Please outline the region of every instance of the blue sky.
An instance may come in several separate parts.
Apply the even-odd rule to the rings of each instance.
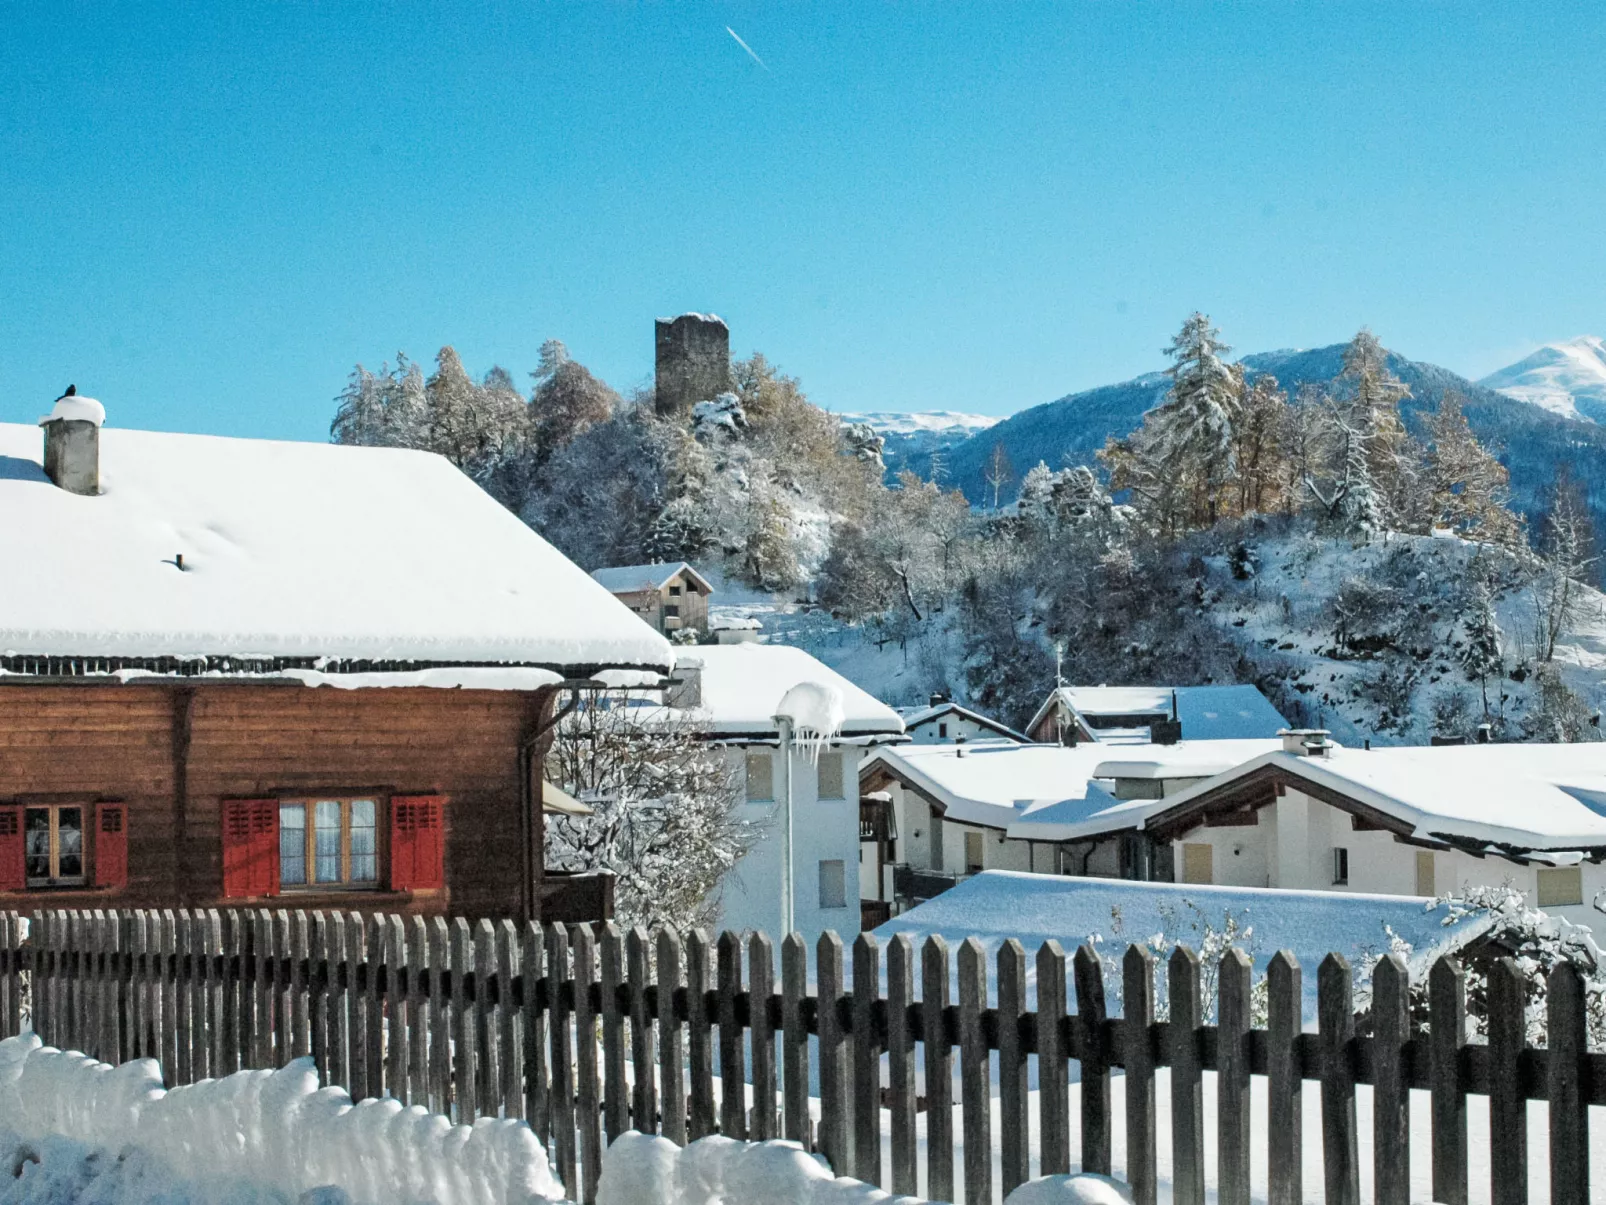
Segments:
[[[1003,413],[1148,370],[1188,310],[1206,309],[1240,351],[1335,343],[1366,323],[1402,353],[1480,376],[1547,340],[1605,331],[1606,15],[1597,5],[1184,3],[1059,5],[625,4],[467,6],[21,4],[0,11],[0,419],[32,421],[69,380],[104,400],[118,425],[320,439],[351,366],[455,345],[473,371],[502,363],[523,380],[551,336],[620,389],[649,379],[654,316],[698,308],[726,316],[738,355],[760,348],[832,410],[950,408]],[[762,68],[725,31],[729,25],[763,58]]]

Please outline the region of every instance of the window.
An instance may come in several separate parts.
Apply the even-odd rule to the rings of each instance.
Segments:
[[[841,800],[845,798],[843,757],[841,751],[826,751],[819,755],[817,766],[817,797],[821,800]]]
[[[823,860],[818,863],[819,881],[819,906],[823,909],[847,908],[845,864],[843,860]]]
[[[1341,847],[1336,847],[1333,851],[1333,885],[1347,885],[1349,881],[1348,849]]]
[[[1436,883],[1434,854],[1429,851],[1419,851],[1416,856],[1416,896],[1430,897],[1436,895]]]
[[[1213,882],[1213,847],[1206,843],[1184,843],[1183,848],[1183,879],[1184,883],[1208,884]]]
[[[681,587],[677,585],[671,585],[668,590],[669,595],[672,597],[677,597],[681,595],[682,591]]]
[[[984,869],[984,836],[981,832],[973,831],[965,831],[965,851],[966,873],[971,874],[978,873]]]
[[[85,881],[84,808],[80,805],[26,806],[23,821],[25,878],[28,886],[65,886],[82,885]]]
[[[746,797],[749,802],[773,802],[775,798],[773,781],[772,758],[769,753],[747,753],[746,758]]]
[[[1570,867],[1538,870],[1538,903],[1540,907],[1575,905],[1583,904],[1581,867]]]
[[[939,739],[946,740],[948,736],[948,726],[946,722],[941,722],[938,726],[938,731]]]
[[[679,618],[680,610],[678,604],[665,604],[663,611],[664,615],[668,618]]]
[[[377,806],[373,798],[329,799],[281,803],[279,811],[279,845],[280,883],[284,886],[373,887],[378,883]]]

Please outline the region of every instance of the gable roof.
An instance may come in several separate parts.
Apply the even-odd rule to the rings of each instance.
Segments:
[[[728,645],[700,645],[677,650],[676,672],[692,667],[698,671],[700,702],[690,713],[698,727],[712,735],[772,739],[779,737],[773,717],[782,697],[795,685],[810,681],[835,688],[842,699],[844,718],[841,733],[844,738],[875,736],[901,738],[905,726],[895,711],[802,649],[785,645],[741,643]]]
[[[1258,757],[1175,795],[1142,819],[1143,828],[1171,833],[1196,822],[1212,810],[1241,808],[1251,794],[1259,801],[1280,781],[1406,836],[1506,855],[1606,848],[1606,743],[1551,745],[1501,744],[1361,750],[1334,748],[1323,758],[1277,752]]]
[[[1185,740],[1272,738],[1289,724],[1256,687],[1240,683],[1194,686],[1060,686],[1049,695],[1027,726],[1028,732],[1035,730],[1057,704],[1085,720],[1088,728],[1101,743],[1148,743],[1147,725],[1100,729],[1095,722],[1097,718],[1153,715],[1170,717],[1174,697]]]
[[[37,658],[93,658],[102,671],[178,657],[203,668],[227,663],[299,667],[316,674],[354,661],[359,668],[423,671],[444,666],[540,667],[551,681],[588,675],[601,667],[668,668],[671,647],[619,601],[442,457],[418,451],[107,429],[100,431],[101,496],[85,497],[55,487],[42,471],[42,434],[36,426],[0,423],[0,667],[28,666]],[[528,688],[541,674],[489,678]]]
[[[1029,737],[1011,728],[999,721],[951,701],[941,703],[903,712],[903,718],[906,729],[938,720],[944,716],[953,715],[994,732],[999,736],[1022,744],[1033,743]]]
[[[677,561],[602,568],[592,571],[591,577],[612,593],[632,593],[660,589],[675,577],[683,573],[693,578],[708,592],[713,593],[712,583],[687,562]]]

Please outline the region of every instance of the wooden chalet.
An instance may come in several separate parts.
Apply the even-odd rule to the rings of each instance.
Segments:
[[[537,918],[569,909],[543,875],[542,760],[562,692],[612,670],[664,672],[672,662],[668,643],[445,460],[423,452],[109,430],[98,402],[64,396],[39,427],[0,423],[0,907],[196,907],[278,900],[294,906]]]
[[[708,599],[715,590],[709,580],[687,563],[682,561],[602,568],[593,572],[592,577],[656,631],[666,636],[681,632],[692,632],[702,636],[709,632]]]

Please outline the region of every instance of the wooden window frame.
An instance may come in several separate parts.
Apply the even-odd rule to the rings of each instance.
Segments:
[[[301,808],[303,813],[304,880],[294,883],[285,881],[282,854],[279,872],[280,893],[297,894],[333,892],[373,892],[387,890],[381,833],[388,810],[386,797],[378,793],[330,793],[282,797],[278,800],[281,843],[283,839],[285,808]],[[316,806],[321,803],[338,803],[340,807],[340,877],[338,881],[318,880],[316,876],[317,841]],[[374,875],[372,879],[352,881],[351,820],[352,804],[366,801],[373,806]]]
[[[48,890],[62,888],[82,888],[90,886],[89,827],[94,805],[88,802],[69,801],[56,803],[28,803],[20,805],[25,869],[27,863],[28,813],[42,811],[49,813],[49,866],[52,874],[42,879],[25,874],[25,890]],[[64,809],[75,809],[79,814],[80,851],[80,873],[74,876],[60,875],[60,835],[59,814]]]

